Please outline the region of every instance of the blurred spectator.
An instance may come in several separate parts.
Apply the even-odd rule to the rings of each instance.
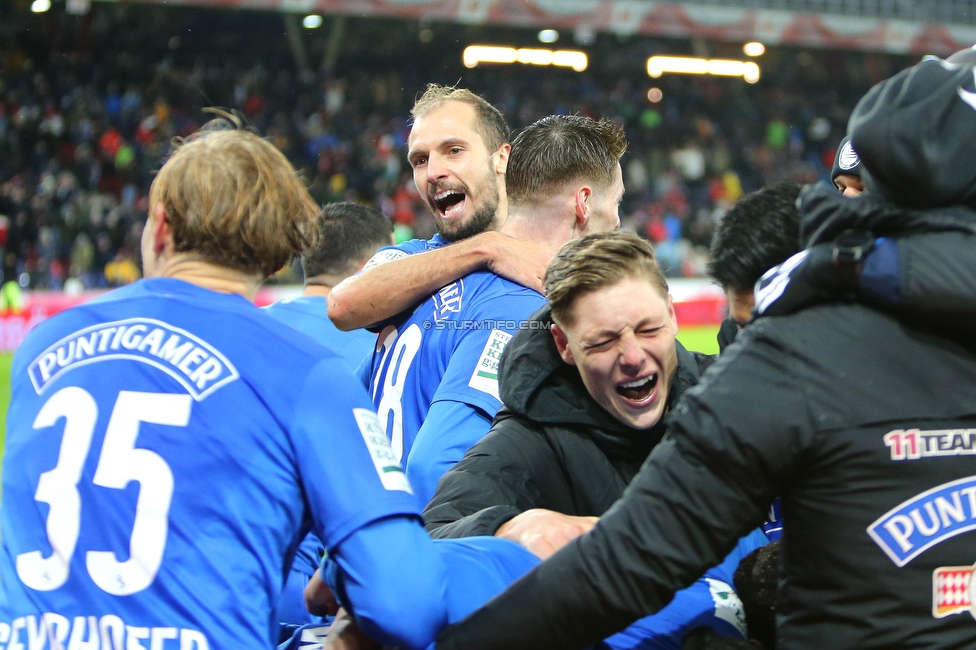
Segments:
[[[702,275],[707,248],[720,215],[743,194],[774,181],[827,179],[853,103],[875,82],[910,62],[906,57],[850,52],[809,53],[773,48],[763,57],[763,79],[753,86],[739,80],[667,76],[655,81],[661,96],[649,100],[644,65],[648,50],[680,53],[689,43],[641,37],[624,42],[611,35],[598,35],[591,47],[591,69],[583,73],[527,66],[463,68],[457,37],[418,42],[415,23],[378,18],[348,19],[337,61],[310,74],[296,74],[286,38],[271,38],[267,24],[282,19],[276,13],[94,3],[86,17],[54,12],[36,15],[21,7],[11,9],[0,37],[0,247],[15,254],[14,277],[26,272],[30,288],[60,288],[68,270],[88,288],[105,285],[103,269],[123,246],[138,251],[131,228],[145,220],[147,188],[173,137],[191,133],[205,120],[201,108],[216,104],[239,110],[302,170],[313,196],[321,203],[352,200],[374,205],[394,220],[397,239],[431,237],[435,225],[416,194],[405,159],[408,108],[428,82],[459,82],[500,108],[516,130],[551,112],[608,117],[624,125],[631,145],[623,163],[628,189],[621,211],[623,225],[653,240],[668,275]],[[306,35],[310,55],[325,55],[327,30]],[[455,30],[448,24],[430,29]]]

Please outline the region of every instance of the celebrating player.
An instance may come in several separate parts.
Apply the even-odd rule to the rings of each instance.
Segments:
[[[278,632],[273,610],[297,544],[312,526],[337,564],[340,589],[363,628],[385,644],[423,648],[448,620],[446,568],[420,524],[419,506],[389,448],[366,393],[342,365],[341,358],[251,305],[260,282],[302,250],[318,210],[287,160],[273,146],[249,132],[214,127],[188,139],[163,166],[152,185],[142,253],[146,279],[41,323],[21,346],[14,361],[3,478],[0,641],[13,647],[191,650],[268,647]],[[525,556],[527,552],[506,540],[501,548]]]
[[[508,217],[506,173],[510,151],[508,125],[500,112],[483,98],[466,89],[430,84],[410,112],[414,120],[409,139],[409,158],[417,190],[428,205],[439,231],[431,240],[413,240],[379,254],[362,272],[338,284],[329,295],[329,317],[342,330],[366,327],[407,312],[453,281],[482,268],[541,292],[541,278],[551,254],[532,243],[498,232]]]
[[[533,312],[545,303],[542,295],[488,272],[476,272],[444,287],[410,313],[405,314],[381,331],[376,352],[367,367],[368,382],[381,422],[391,439],[395,453],[402,454],[411,483],[425,502],[433,495],[438,479],[489,431],[491,420],[499,408],[497,364],[505,345]],[[515,139],[508,167],[509,216],[501,232],[538,245],[552,257],[563,244],[586,233],[611,230],[619,225],[618,206],[624,191],[619,160],[627,145],[622,129],[607,120],[598,122],[581,116],[549,116],[529,126]],[[413,165],[430,165],[432,158],[412,156]],[[400,253],[395,248],[381,250],[378,255]]]

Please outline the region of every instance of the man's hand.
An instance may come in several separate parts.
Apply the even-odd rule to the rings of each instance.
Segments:
[[[379,650],[381,646],[366,635],[347,611],[340,608],[333,623],[330,627],[327,636],[322,645],[322,650]]]
[[[516,283],[544,294],[542,279],[552,257],[551,253],[534,243],[514,238],[496,231],[491,231],[478,236],[484,238],[484,249],[488,257],[486,266],[494,273]]]
[[[543,560],[554,554],[570,541],[590,531],[598,521],[598,517],[583,517],[566,515],[544,509],[532,509],[518,515],[504,524],[496,531],[495,536],[516,542]]]
[[[311,614],[318,616],[335,615],[340,608],[338,603],[333,593],[326,583],[322,580],[321,571],[317,569],[309,581],[304,590],[304,597],[306,610]]]

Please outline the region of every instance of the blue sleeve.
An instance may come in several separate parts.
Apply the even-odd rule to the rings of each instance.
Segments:
[[[739,540],[737,545],[720,564],[708,570],[704,576],[687,588],[677,592],[671,602],[655,614],[639,620],[623,631],[605,640],[602,647],[608,650],[680,650],[684,637],[696,627],[709,627],[721,636],[744,639],[746,631],[744,608],[733,587],[733,576],[741,559],[756,549],[766,545],[767,539],[763,530],[757,528]]]
[[[327,560],[330,566],[323,566],[323,577],[366,634],[385,645],[417,649],[428,647],[448,622],[448,573],[444,562],[419,522],[407,517],[393,517],[377,521],[357,530],[340,543]]]
[[[511,541],[490,537],[432,541],[418,524],[408,519],[395,517],[373,523],[357,531],[340,544],[336,552],[323,562],[323,577],[367,634],[384,644],[414,648],[425,648],[447,624],[458,622],[504,589],[540,562],[534,555]]]
[[[439,479],[460,460],[469,449],[489,432],[492,419],[478,409],[461,402],[451,401],[440,401],[432,405],[424,422],[417,434],[406,461],[406,471],[409,481],[421,503],[426,505],[434,495]]]
[[[318,536],[330,550],[351,533],[375,520],[394,515],[420,516],[420,507],[379,423],[364,388],[332,357],[317,364],[308,375],[301,389],[288,428],[298,470]]]
[[[898,247],[898,243],[895,239],[878,238],[873,249],[864,261],[859,279],[860,289],[868,296],[884,304],[896,306],[900,304],[902,299],[901,287],[902,281]]]
[[[512,337],[537,309],[545,305],[545,299],[540,295],[527,290],[474,302],[474,307],[463,312],[462,317],[466,322],[477,323],[477,328],[461,329],[440,383],[432,399],[432,403],[448,400],[462,402],[481,409],[492,419],[501,406],[498,387],[498,362],[503,351]]]
[[[448,605],[449,623],[458,622],[505,589],[509,585],[541,562],[537,557],[515,542],[495,537],[472,537],[459,539],[432,540],[447,569],[448,580]]]

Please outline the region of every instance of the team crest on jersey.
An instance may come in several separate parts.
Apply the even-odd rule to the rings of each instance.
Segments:
[[[959,456],[964,455],[976,455],[976,429],[962,429],[928,430],[910,429],[908,430],[896,430],[889,432],[883,437],[884,443],[890,450],[892,461],[915,460],[922,458]]]
[[[938,619],[961,613],[968,612],[976,619],[976,582],[973,578],[975,566],[966,566],[940,567],[933,572],[933,617]]]
[[[902,503],[871,524],[867,529],[869,535],[898,567],[903,567],[918,555],[949,538],[976,529],[976,475],[937,486]]]
[[[161,370],[179,382],[195,400],[200,401],[221,387],[239,378],[239,373],[230,361],[216,348],[193,334],[158,320],[142,317],[104,323],[77,331],[59,340],[36,357],[28,367],[27,371],[36,393],[41,395],[52,382],[73,369],[101,361],[124,359],[142,362]]]
[[[437,293],[433,295],[434,309],[434,313],[433,317],[436,323],[449,318],[452,313],[459,313],[462,306],[464,287],[463,280],[459,280],[444,287]]]

